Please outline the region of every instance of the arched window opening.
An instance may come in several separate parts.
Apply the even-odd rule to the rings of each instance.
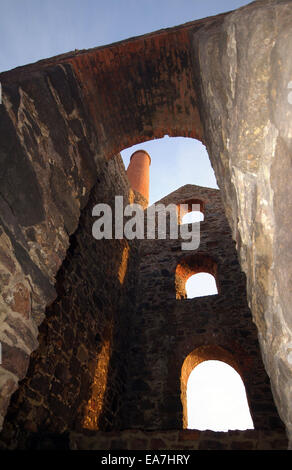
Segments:
[[[178,221],[179,224],[188,224],[193,223],[200,222],[204,220],[205,204],[202,200],[198,199],[189,199],[185,201],[182,201],[177,205]]]
[[[222,361],[212,360],[208,360],[203,362],[193,369],[189,377],[187,385],[187,417],[188,423],[187,428],[191,429],[220,431],[254,429],[248,405],[244,384],[239,374],[230,366]]]
[[[217,286],[215,279],[213,275],[208,273],[203,272],[191,276],[187,281],[185,287],[186,293],[186,297],[189,299],[205,296],[218,294]]]
[[[183,427],[190,429],[221,431],[250,429],[254,428],[249,409],[247,396],[245,390],[241,368],[236,359],[230,352],[220,346],[214,345],[204,345],[198,347],[188,354],[183,363],[181,371],[181,396],[183,412]],[[238,417],[236,421],[232,418]]]
[[[206,295],[211,295],[218,294],[219,290],[217,283],[217,265],[214,259],[207,255],[202,253],[200,254],[183,256],[177,265],[175,273],[175,283],[176,299],[189,299]]]
[[[200,211],[191,211],[183,216],[181,223],[184,224],[189,224],[204,221],[204,214]]]

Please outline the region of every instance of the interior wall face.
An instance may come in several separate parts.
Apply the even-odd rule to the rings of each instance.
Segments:
[[[182,388],[186,389],[186,377],[182,376],[182,366],[187,356],[196,349],[213,349],[213,356],[202,352],[202,360],[212,359],[230,362],[240,373],[244,383],[255,430],[285,431],[274,404],[268,377],[261,358],[256,329],[246,299],[245,275],[241,271],[230,229],[224,213],[219,191],[190,185],[186,185],[157,203],[176,205],[188,200],[197,199],[201,200],[205,209],[205,219],[200,224],[200,244],[197,250],[188,251],[181,248],[182,239],[169,239],[169,230],[166,239],[140,240],[140,252],[139,281],[136,298],[136,314],[133,318],[133,328],[135,332],[130,350],[129,363],[130,374],[126,394],[124,398],[126,412],[123,424],[123,429],[135,428],[152,430],[167,429],[178,429],[183,427],[183,405],[186,399],[182,392]],[[177,267],[185,258],[192,258],[194,266],[196,259],[201,266],[205,257],[207,269],[210,268],[210,258],[216,266],[216,278],[219,294],[191,299],[177,298],[175,282]],[[223,355],[217,351],[226,351]]]
[[[265,367],[270,377],[276,406],[290,436],[291,432],[291,291],[291,205],[290,200],[291,108],[288,85],[291,78],[291,63],[287,44],[291,43],[292,6],[288,0],[260,0],[236,11],[100,48],[66,54],[0,74],[3,102],[0,108],[1,129],[0,142],[0,199],[1,229],[0,233],[1,315],[0,340],[2,345],[3,361],[0,370],[0,426],[3,421],[11,396],[27,373],[30,355],[37,347],[38,329],[44,318],[45,308],[56,299],[55,277],[66,255],[70,235],[76,231],[81,211],[86,205],[91,190],[104,163],[124,148],[139,142],[167,135],[200,138],[206,145],[223,197],[223,203],[236,245],[241,266],[247,277],[248,300],[258,332]]]
[[[92,431],[114,431],[128,429],[159,431],[186,428],[184,412],[187,377],[184,369],[185,359],[194,351],[200,351],[192,367],[203,360],[222,360],[233,366],[243,379],[256,434],[248,436],[254,441],[259,439],[258,432],[264,432],[282,446],[285,439],[285,430],[274,404],[269,381],[261,359],[256,330],[246,300],[245,277],[240,269],[234,244],[222,205],[219,191],[187,185],[160,201],[167,206],[171,203],[177,205],[188,200],[199,199],[205,207],[205,221],[200,223],[200,244],[198,250],[188,252],[181,249],[181,239],[149,240],[130,241],[122,240],[95,240],[92,236],[92,207],[99,202],[107,202],[113,209],[115,193],[133,199],[120,158],[114,158],[97,177],[99,181],[92,190],[87,206],[82,212],[78,229],[71,238],[65,261],[58,273],[56,282],[57,298],[46,310],[46,317],[40,328],[39,347],[32,355],[27,375],[12,398],[1,435],[1,445],[10,448],[30,448],[37,437],[39,443],[42,435],[61,436],[65,433]],[[205,257],[207,269],[212,265],[219,291],[218,295],[192,299],[177,298],[176,269],[187,258],[202,267]]]
[[[3,103],[0,107],[1,131],[1,188],[0,192],[1,222],[0,258],[1,264],[1,316],[0,339],[2,346],[2,363],[0,367],[0,421],[1,427],[11,395],[18,385],[18,381],[25,377],[31,352],[37,348],[38,327],[44,318],[45,307],[56,298],[55,276],[65,257],[69,242],[69,235],[77,229],[81,209],[86,203],[90,189],[93,185],[99,167],[96,151],[96,139],[82,98],[80,89],[69,67],[56,66],[43,73],[28,74],[21,80],[17,76],[14,81],[8,72],[8,78],[0,77],[3,88]]]
[[[125,198],[124,203],[129,202],[133,197],[133,193],[129,186],[121,158],[117,157],[109,162],[105,162],[103,170],[98,173],[98,180],[91,193],[87,206],[82,212],[78,229],[70,239],[70,245],[64,262],[58,273],[56,283],[57,298],[46,310],[46,317],[40,328],[39,347],[31,356],[29,370],[11,401],[0,440],[10,448],[25,448],[30,445],[28,437],[31,433],[50,433],[61,434],[69,430],[108,430],[119,427],[120,421],[119,415],[127,376],[127,361],[130,337],[130,328],[135,302],[135,291],[137,256],[136,241],[107,239],[97,240],[92,236],[92,227],[96,218],[92,217],[92,208],[100,202],[108,204],[114,209],[115,197],[116,192]]]

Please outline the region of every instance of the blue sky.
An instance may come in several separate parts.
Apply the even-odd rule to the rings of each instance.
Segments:
[[[0,0],[0,72],[19,66],[76,49],[86,49],[111,43],[164,28],[175,26],[191,21],[238,8],[251,2],[244,0],[123,0]],[[185,184],[194,184],[210,187],[217,187],[216,181],[205,147],[199,142],[192,139],[174,138],[166,138],[143,144],[121,152],[126,168],[131,154],[136,148],[143,148],[148,151],[152,158],[152,164],[150,170],[150,204]]]
[[[116,0],[0,0],[0,71],[8,70],[14,67],[32,62],[76,49],[84,49],[107,44],[154,31],[163,28],[176,26],[186,22],[227,11],[235,9],[251,2],[244,0]]]

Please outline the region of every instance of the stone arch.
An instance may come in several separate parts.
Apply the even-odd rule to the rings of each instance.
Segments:
[[[186,293],[185,286],[186,282],[192,275],[204,272],[208,273],[214,276],[216,282],[218,293],[220,288],[217,277],[217,264],[215,260],[208,255],[200,253],[200,254],[191,255],[187,255],[181,258],[177,264],[175,272],[175,284],[176,298],[181,299],[186,298]]]
[[[232,354],[228,351],[220,346],[214,345],[206,345],[195,348],[186,358],[183,363],[181,370],[181,399],[183,411],[183,428],[187,428],[188,423],[187,416],[187,385],[190,374],[195,367],[201,363],[205,361],[212,360],[216,360],[224,362],[229,365],[238,372],[244,384],[244,378],[241,370],[237,362]]]
[[[192,137],[203,141],[203,130],[199,111],[198,92],[194,87],[194,79],[192,67],[192,57],[190,53],[190,37],[189,32],[190,24],[183,27],[152,34],[115,44],[105,48],[98,48],[66,58],[65,62],[70,63],[78,80],[86,89],[85,97],[99,138],[100,145],[106,146],[109,158],[125,148],[156,138],[161,138],[167,135],[174,137]],[[177,52],[173,53],[173,44]],[[121,91],[113,93],[114,89]],[[120,57],[118,62],[115,57]],[[100,86],[103,92],[100,94]]]
[[[188,213],[192,211],[192,205],[195,205],[202,214],[205,215],[205,201],[204,201],[200,199],[192,198],[193,199],[188,199],[184,201],[182,201],[177,205],[178,207],[178,223],[181,224],[184,216]]]

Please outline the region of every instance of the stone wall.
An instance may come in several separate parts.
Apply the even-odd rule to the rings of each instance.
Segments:
[[[288,84],[292,76],[292,67],[288,46],[292,40],[292,4],[288,1],[276,0],[255,2],[226,16],[221,24],[216,24],[201,29],[199,34],[194,34],[192,41],[194,53],[194,71],[200,103],[199,107],[204,131],[204,138],[222,195],[226,213],[232,230],[242,269],[246,273],[248,300],[259,334],[259,338],[265,366],[271,379],[273,393],[281,418],[285,421],[288,432],[292,433],[291,403],[292,363],[291,359],[292,343],[290,306],[292,289],[291,262],[292,247],[290,234],[292,222],[291,202],[292,198],[290,181],[292,176],[291,157],[291,129],[292,107],[288,99]]]
[[[0,339],[2,347],[2,363],[0,367],[0,423],[1,427],[11,395],[17,387],[18,381],[25,377],[31,352],[37,348],[38,328],[44,318],[45,307],[56,298],[55,277],[65,257],[69,244],[69,237],[78,227],[80,211],[86,204],[89,193],[103,164],[103,157],[96,153],[97,144],[88,113],[84,105],[80,88],[69,68],[56,66],[45,73],[28,74],[21,83],[1,77],[1,82],[4,90],[3,103],[0,107],[1,136],[0,213],[0,258],[1,288]]]
[[[251,414],[256,430],[284,430],[273,401],[269,380],[261,358],[256,329],[246,299],[246,281],[238,262],[235,247],[220,198],[220,191],[190,185],[186,185],[156,203],[172,204],[176,205],[189,200],[200,200],[205,213],[204,222],[200,222],[200,245],[196,251],[183,251],[181,247],[182,239],[170,239],[166,234],[166,240],[140,240],[140,253],[139,281],[136,299],[136,313],[133,319],[133,337],[131,343],[128,367],[130,371],[126,393],[123,401],[125,411],[122,426],[126,429],[132,428],[153,430],[162,429],[179,429],[183,427],[183,405],[186,406],[184,394],[188,377],[184,377],[182,369],[184,361],[189,354],[201,348],[200,359],[192,365],[193,369],[201,360],[212,359],[223,360],[231,365],[240,373],[245,386]],[[207,271],[210,258],[216,267],[215,275],[218,287],[218,295],[189,299],[180,299],[176,294],[176,276],[177,266],[187,257],[192,257],[200,262],[207,258],[207,269],[201,269]]]
[[[87,206],[82,212],[78,229],[70,239],[70,245],[64,262],[58,273],[56,283],[57,298],[46,310],[46,317],[40,328],[38,349],[32,354],[27,375],[12,398],[1,436],[2,445],[12,448],[27,447],[27,437],[31,432],[40,433],[44,431],[60,434],[68,430],[99,429],[107,430],[119,426],[119,411],[127,377],[127,361],[131,320],[135,303],[135,291],[137,256],[135,241],[119,240],[96,240],[92,235],[92,226],[95,219],[92,215],[92,209],[98,202],[107,203],[114,208],[114,198],[116,193],[125,197],[125,203],[133,198],[121,159],[118,157],[104,164],[104,169],[98,173],[98,182],[93,188]]]
[[[283,448],[287,442],[284,428],[275,408],[269,382],[260,355],[256,329],[246,302],[245,277],[239,266],[234,244],[222,205],[219,191],[190,185],[184,186],[157,203],[178,205],[195,199],[204,209],[205,221],[200,223],[200,243],[198,249],[190,252],[181,249],[182,239],[169,239],[166,228],[166,240],[95,240],[92,235],[92,207],[99,202],[105,202],[114,207],[115,194],[126,196],[125,202],[140,199],[130,189],[120,157],[116,157],[104,166],[92,191],[87,206],[82,212],[78,229],[71,237],[66,259],[58,273],[56,284],[57,298],[46,310],[46,317],[40,327],[39,348],[32,354],[28,374],[12,397],[1,435],[1,448],[15,449],[59,445],[70,436],[70,448],[97,449],[107,448],[142,449],[234,449]],[[236,369],[243,379],[255,431],[234,433],[183,433],[171,430],[187,427],[186,408],[186,389],[189,373],[200,362],[209,359],[222,360]],[[215,275],[219,294],[189,300],[177,295],[177,265],[182,266],[185,259],[194,258],[202,269],[205,256],[207,260],[206,267]],[[117,432],[116,429],[137,429],[138,435],[130,431]],[[186,359],[191,356],[189,367],[185,367]],[[150,435],[146,430],[157,431]],[[86,434],[86,429],[96,432]],[[99,429],[106,433],[96,433]]]
[[[244,431],[231,431],[227,433],[207,431],[185,430],[158,431],[126,430],[107,433],[98,433],[90,432],[81,434],[75,433],[71,433],[66,439],[66,445],[73,450],[172,450],[179,450],[183,451],[194,450],[239,450],[243,451],[258,450],[287,450],[287,440],[282,433],[250,430]],[[43,441],[39,445],[44,447],[55,446],[53,438],[49,436],[44,437]]]

